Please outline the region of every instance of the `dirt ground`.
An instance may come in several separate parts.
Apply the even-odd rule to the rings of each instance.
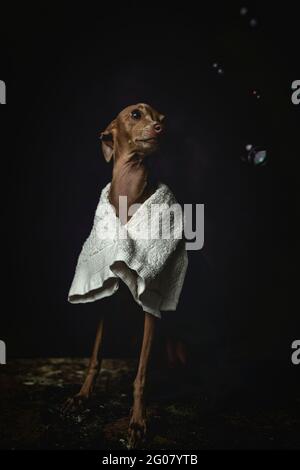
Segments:
[[[0,375],[1,398],[0,407],[0,448],[5,449],[123,449],[127,447],[127,438],[128,416],[131,403],[131,390],[135,367],[135,360],[104,359],[102,372],[94,396],[85,409],[64,417],[60,411],[61,406],[67,398],[78,392],[87,363],[86,359],[28,359],[10,361],[9,365],[1,366]],[[295,398],[282,404],[265,401],[259,404],[248,398],[241,401],[233,394],[229,400],[220,402],[213,393],[206,391],[198,379],[183,371],[164,372],[151,372],[148,396],[148,436],[143,448],[157,450],[180,449],[198,450],[205,449],[300,449],[300,400]]]

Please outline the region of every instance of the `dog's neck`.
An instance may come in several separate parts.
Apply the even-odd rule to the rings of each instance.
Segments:
[[[119,196],[127,196],[127,207],[130,208],[133,204],[142,203],[150,196],[153,191],[152,183],[150,183],[149,170],[144,158],[143,158],[136,154],[118,155],[115,159],[109,197],[111,204],[115,207],[118,216],[119,212]]]

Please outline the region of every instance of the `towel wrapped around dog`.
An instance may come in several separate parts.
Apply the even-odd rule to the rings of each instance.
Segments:
[[[133,213],[129,221],[122,225],[113,205],[109,201],[110,182],[102,191],[91,232],[84,244],[78,260],[74,278],[69,293],[68,300],[72,303],[82,303],[95,301],[113,294],[117,291],[120,279],[128,286],[136,302],[141,306],[143,310],[160,318],[162,310],[176,310],[177,305],[185,277],[188,262],[183,235],[183,217],[181,209],[173,194],[167,186],[160,182],[155,192]]]

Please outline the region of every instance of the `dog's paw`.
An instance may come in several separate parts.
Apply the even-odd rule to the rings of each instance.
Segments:
[[[61,409],[62,414],[67,414],[72,413],[81,409],[85,407],[87,402],[90,398],[90,394],[86,394],[78,393],[73,397],[68,399],[63,405]]]
[[[140,447],[145,441],[147,429],[145,413],[140,413],[136,414],[132,413],[128,430],[128,449],[134,449]]]

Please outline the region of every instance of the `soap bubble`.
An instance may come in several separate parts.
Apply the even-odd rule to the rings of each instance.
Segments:
[[[255,28],[257,25],[258,24],[257,20],[258,19],[252,18],[249,23],[252,28]]]
[[[252,94],[255,98],[259,100],[261,97],[260,93],[256,90],[254,90],[253,89]]]
[[[218,75],[222,75],[224,74],[224,70],[221,65],[217,62],[214,62],[212,65],[213,69],[215,69],[218,74]]]
[[[253,162],[255,166],[262,165],[266,164],[267,160],[267,154],[266,150],[260,150],[256,152],[253,159]]]
[[[242,7],[240,10],[240,14],[241,16],[245,16],[248,12],[248,11],[247,7]]]
[[[267,162],[267,152],[266,150],[261,148],[255,147],[251,144],[247,144],[245,148],[247,153],[242,158],[243,161],[248,163],[249,164],[257,167],[258,166],[262,166],[266,164]]]

